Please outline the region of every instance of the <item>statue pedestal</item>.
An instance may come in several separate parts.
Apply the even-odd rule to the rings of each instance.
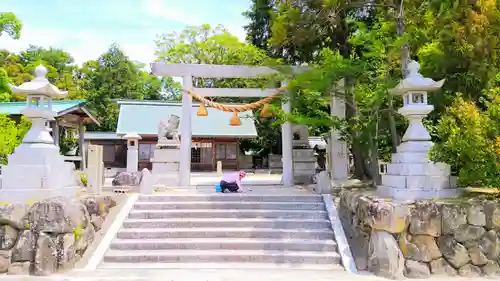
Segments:
[[[314,155],[314,149],[310,148],[309,139],[308,127],[303,125],[294,125],[292,129],[294,133],[294,138],[292,142],[293,150],[293,178],[294,184],[309,184],[313,183],[313,178],[315,174],[316,163],[316,159]]]
[[[179,187],[179,174],[180,152],[180,144],[176,142],[159,142],[155,149],[153,157],[151,160],[152,164],[152,173],[154,181],[156,185],[163,185],[166,187]]]
[[[0,192],[1,201],[12,203],[27,203],[33,201],[39,201],[51,197],[61,196],[67,198],[72,198],[76,196],[79,188],[76,178],[74,164],[65,162],[63,158],[59,153],[59,149],[54,144],[42,143],[23,143],[16,148],[13,154],[9,156],[8,164],[2,168],[2,180]]]
[[[293,148],[293,159],[294,181],[295,184],[311,184],[313,181],[313,177],[315,174],[316,159],[314,156],[314,150],[310,148]]]
[[[377,191],[379,196],[390,197],[396,200],[414,200],[444,198],[452,198],[459,195],[452,178],[450,175],[450,167],[443,163],[434,163],[428,159],[428,152],[433,143],[429,141],[410,141],[401,144],[398,148],[397,153],[393,154],[392,163],[387,164],[387,173],[382,176],[382,185],[378,187]]]

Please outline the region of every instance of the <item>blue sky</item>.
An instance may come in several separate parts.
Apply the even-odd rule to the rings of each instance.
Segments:
[[[212,25],[221,24],[228,28],[231,33],[243,40],[245,36],[243,27],[248,21],[240,14],[250,7],[250,0],[0,0],[0,12],[14,12],[23,23],[22,35],[20,40],[13,40],[6,36],[0,36],[0,48],[16,52],[26,48],[31,44],[47,47],[51,46],[64,49],[72,54],[77,63],[96,58],[108,48],[112,43],[118,43],[125,52],[131,59],[149,63],[154,60],[155,40],[159,34],[181,30],[188,25],[198,25],[207,23]]]

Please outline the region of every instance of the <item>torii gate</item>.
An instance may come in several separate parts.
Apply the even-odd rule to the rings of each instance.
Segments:
[[[204,97],[268,97],[278,92],[277,88],[262,89],[254,88],[195,88],[193,84],[193,77],[208,78],[255,78],[269,75],[278,74],[276,70],[266,67],[259,66],[225,65],[193,64],[168,64],[160,62],[151,64],[152,73],[157,76],[169,77],[183,77],[183,83],[182,104],[181,125],[180,132],[181,136],[179,185],[183,187],[190,187],[191,157],[192,133],[191,117],[192,103],[192,97],[185,92],[191,91]],[[293,186],[293,152],[292,143],[293,137],[291,123],[285,122],[282,126],[282,157],[283,169],[282,182],[284,186]],[[335,173],[331,172],[333,177],[336,173],[347,180],[347,171],[348,163],[345,157],[346,153],[340,153],[345,144],[339,146],[338,136],[333,134],[334,140],[330,141],[331,161],[332,172],[336,161],[340,162],[341,166],[345,166],[345,173],[343,172],[344,168],[336,169]],[[291,112],[291,106],[289,101],[282,103],[282,108],[285,113]],[[338,110],[332,107],[332,113],[337,114]],[[337,109],[339,103],[333,103]],[[282,87],[287,85],[282,82]]]

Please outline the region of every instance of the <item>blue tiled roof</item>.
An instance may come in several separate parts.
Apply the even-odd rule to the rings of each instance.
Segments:
[[[92,132],[86,131],[84,134],[85,141],[86,140],[115,140],[122,139],[122,137],[118,135],[114,132]]]
[[[141,135],[156,135],[158,131],[158,125],[161,119],[166,118],[172,113],[181,117],[180,121],[182,125],[182,106],[180,102],[142,101],[117,101],[120,105],[120,110],[117,128],[117,134],[121,135],[131,132],[135,132]],[[241,122],[241,126],[229,126],[229,120],[231,119],[232,113],[223,112],[212,108],[207,108],[208,116],[203,117],[197,116],[198,105],[193,103],[192,114],[192,137],[227,137],[252,138],[257,136],[257,132],[252,117],[253,113],[250,111],[239,113]]]
[[[21,115],[21,111],[26,107],[26,102],[24,101],[22,102],[0,102],[0,114]],[[60,113],[69,109],[73,107],[80,106],[87,102],[83,100],[52,100],[52,108],[54,112]]]

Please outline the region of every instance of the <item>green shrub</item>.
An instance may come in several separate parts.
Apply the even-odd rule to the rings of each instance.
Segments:
[[[485,104],[483,110],[479,108],[472,102],[464,100],[461,96],[458,96],[447,110],[436,127],[437,137],[441,140],[434,145],[431,151],[431,159],[435,161],[444,162],[452,166],[458,173],[458,183],[465,186],[500,187],[500,134],[498,120],[500,109],[500,95],[492,95]]]
[[[88,183],[87,178],[87,174],[81,171],[79,173],[80,179],[82,183],[86,188]]]

